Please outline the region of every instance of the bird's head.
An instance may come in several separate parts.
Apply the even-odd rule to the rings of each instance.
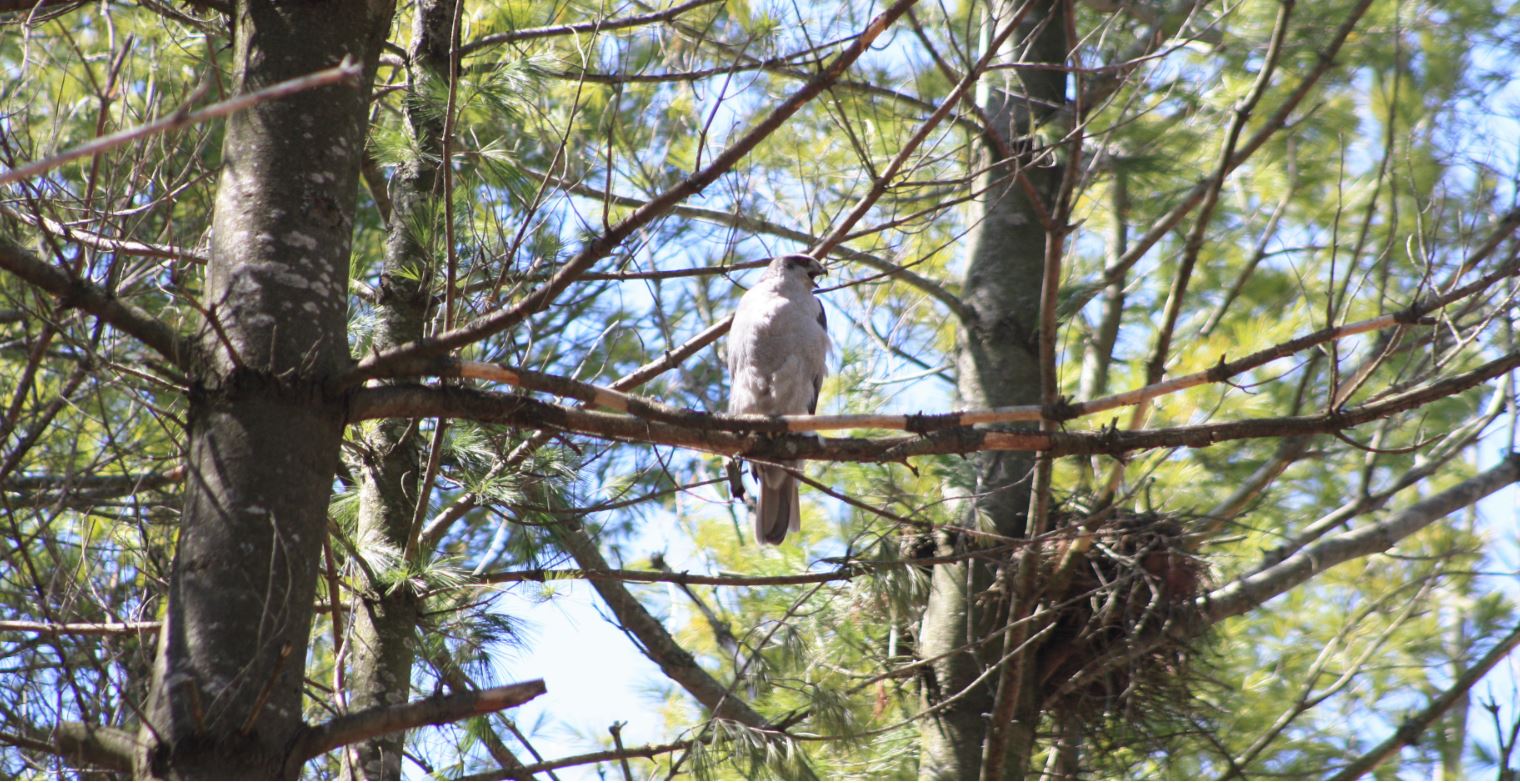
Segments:
[[[802,254],[789,254],[772,258],[767,269],[768,275],[807,281],[810,287],[815,280],[826,273],[824,268],[818,260],[808,255]]]

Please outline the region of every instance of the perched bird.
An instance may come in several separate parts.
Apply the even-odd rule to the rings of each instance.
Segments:
[[[793,254],[772,258],[755,286],[743,295],[736,310],[728,340],[728,363],[732,381],[728,411],[738,414],[781,415],[815,413],[829,349],[825,311],[813,292],[814,280],[825,272],[819,261],[807,255]],[[782,468],[752,465],[752,473],[760,485],[754,520],[755,537],[758,543],[781,544],[788,532],[800,530],[798,480]]]

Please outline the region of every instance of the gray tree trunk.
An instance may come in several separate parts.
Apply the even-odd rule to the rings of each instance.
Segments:
[[[391,202],[384,262],[375,308],[377,322],[373,340],[375,350],[382,351],[422,339],[430,307],[430,287],[422,275],[401,273],[407,269],[428,269],[437,245],[418,233],[433,235],[437,226],[422,227],[438,212],[431,207],[445,195],[440,168],[445,120],[437,106],[429,105],[429,82],[447,83],[456,4],[453,0],[426,0],[417,7],[412,34],[406,114],[414,155],[400,166],[388,185]],[[348,704],[351,711],[405,703],[409,698],[417,629],[422,607],[419,597],[404,585],[368,584],[358,598],[348,645],[350,663]],[[420,435],[415,420],[385,419],[360,441],[351,465],[359,487],[359,538],[377,538],[404,552],[417,514],[423,476]],[[353,780],[392,780],[400,778],[405,734],[399,733],[366,739],[349,747],[343,755],[343,778]]]
[[[981,192],[969,241],[968,262],[962,297],[974,316],[964,327],[957,362],[959,405],[972,409],[1041,402],[1037,334],[1047,233],[1015,175],[1022,170],[1050,212],[1059,189],[1060,169],[1049,161],[1032,166],[1029,159],[1003,160],[995,143],[983,139],[982,174],[976,185]],[[920,656],[935,659],[925,676],[923,695],[926,706],[969,692],[921,723],[920,779],[977,779],[997,676],[973,687],[971,683],[1000,658],[998,644],[973,644],[997,630],[1006,612],[977,600],[992,584],[995,570],[978,560],[935,565],[920,634]],[[984,76],[977,98],[998,132],[1019,150],[1042,146],[1034,131],[1065,102],[1065,75],[1058,71],[1019,71],[1004,69]],[[1034,458],[1022,453],[985,453],[974,456],[976,485],[960,526],[1018,538],[1025,534]],[[1059,2],[1038,2],[1021,23],[1023,29],[1010,39],[998,61],[1064,62],[1065,34]],[[989,541],[951,531],[937,533],[937,555],[952,555],[988,546]],[[991,0],[985,15],[984,41],[1009,20],[1019,3]],[[1011,776],[1025,775],[1029,748],[1034,734],[1015,734],[1006,771]],[[1029,707],[1020,706],[1017,719],[1029,720]],[[1038,704],[1029,687],[1023,702]]]
[[[393,11],[389,0],[281,3],[240,0],[235,7],[234,89],[243,93],[353,59],[365,68],[360,79],[261,104],[227,119],[204,303],[211,317],[199,337],[209,361],[195,379],[189,410],[189,466],[185,502],[138,763],[139,778],[282,778],[300,772],[286,751],[302,726],[301,695],[316,578],[345,413],[325,384],[349,363],[346,333],[346,286],[355,191],[367,123],[369,84]]]

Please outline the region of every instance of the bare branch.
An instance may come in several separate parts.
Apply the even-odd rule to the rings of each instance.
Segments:
[[[134,756],[138,747],[133,734],[120,729],[74,722],[66,722],[55,726],[47,737],[14,734],[0,731],[0,743],[56,755],[75,764],[93,766],[120,772],[131,772]]]
[[[1219,153],[1215,171],[1205,188],[1192,231],[1188,235],[1163,311],[1163,316],[1157,330],[1151,355],[1146,364],[1146,383],[1155,384],[1163,377],[1167,361],[1170,357],[1173,336],[1212,215],[1225,182],[1235,165],[1234,154],[1240,136],[1253,110],[1264,95],[1275,71],[1295,4],[1295,0],[1281,0],[1268,47],[1249,94],[1234,107],[1233,118]],[[1147,409],[1142,407],[1136,416],[1143,415]]]
[[[1380,764],[1405,746],[1415,744],[1430,726],[1455,706],[1464,695],[1496,665],[1505,659],[1520,643],[1520,626],[1516,626],[1511,632],[1493,646],[1483,657],[1467,670],[1448,688],[1432,700],[1427,707],[1410,717],[1387,739],[1355,760],[1329,780],[1356,780],[1372,771]]]
[[[0,633],[35,633],[52,636],[68,635],[83,636],[99,636],[124,635],[140,633],[156,633],[161,625],[155,621],[101,623],[61,623],[6,620],[0,622]]]
[[[186,249],[167,245],[159,245],[103,235],[67,225],[45,217],[32,215],[16,210],[0,207],[0,214],[42,229],[55,236],[80,245],[121,255],[181,260],[200,265],[207,263],[207,259]]]
[[[1209,369],[1094,400],[1053,406],[1021,405],[979,410],[965,410],[931,416],[890,414],[789,416],[758,418],[746,422],[752,430],[766,432],[795,432],[866,428],[883,428],[918,431],[964,426],[1041,420],[1066,421],[1121,407],[1140,404],[1171,393],[1209,383],[1219,383],[1320,344],[1362,334],[1421,322],[1424,316],[1465,297],[1481,292],[1497,281],[1520,273],[1520,260],[1512,261],[1473,281],[1404,310],[1340,326],[1323,328],[1228,362],[1221,356],[1219,364]],[[585,403],[646,418],[680,424],[693,424],[697,412],[673,408],[649,399],[555,375],[513,367],[440,357],[429,363],[410,368],[422,374],[487,380],[576,399]],[[689,344],[699,348],[726,331],[727,319],[703,332]],[[622,386],[629,388],[642,380]]]
[[[660,11],[624,17],[601,19],[588,22],[532,28],[527,28],[483,36],[460,47],[460,55],[468,56],[491,46],[541,38],[584,33],[601,33],[660,23],[671,20],[686,12],[715,3],[720,0],[689,0]]]
[[[309,726],[294,743],[288,762],[292,769],[296,769],[307,760],[340,747],[379,735],[412,729],[427,725],[437,725],[519,706],[547,692],[543,680],[533,680],[476,691],[459,692],[416,701],[402,705],[380,706],[343,716],[317,726]]]
[[[615,581],[629,583],[669,583],[681,585],[740,586],[779,586],[848,580],[859,574],[858,568],[840,568],[825,572],[770,576],[716,575],[621,569],[594,570],[590,569],[533,569],[482,574],[479,578],[480,583],[491,584],[564,580]]]
[[[47,263],[8,238],[0,237],[0,268],[55,296],[61,307],[82,309],[96,316],[125,333],[136,338],[181,369],[188,369],[192,359],[190,343],[168,326],[137,307],[121,301],[105,290],[85,280],[76,277]]]
[[[848,580],[870,571],[962,561],[973,558],[994,556],[1000,552],[1026,543],[1018,541],[984,549],[939,556],[896,560],[848,560],[832,571],[809,573],[761,576],[757,575],[711,575],[682,572],[616,569],[532,569],[482,574],[479,578],[482,583],[488,584],[575,579],[644,583],[669,583],[682,585],[737,586],[783,586]],[[842,562],[832,557],[824,562]]]
[[[873,462],[894,462],[920,455],[985,451],[1049,451],[1054,457],[1076,454],[1122,454],[1136,450],[1185,446],[1199,448],[1230,440],[1339,432],[1364,423],[1383,419],[1468,390],[1520,366],[1519,350],[1467,371],[1356,407],[1304,416],[1268,417],[1189,426],[1128,431],[1020,432],[973,428],[957,413],[907,417],[909,430],[926,434],[875,438],[832,438],[782,433],[819,429],[833,417],[758,417],[684,412],[675,417],[681,424],[610,413],[569,408],[522,396],[462,388],[438,388],[409,385],[359,388],[349,394],[349,422],[378,418],[460,417],[481,421],[582,433],[620,441],[678,446],[727,456],[742,455],[781,460],[800,459]]]
[[[1494,468],[1417,503],[1381,522],[1354,529],[1326,539],[1274,564],[1260,568],[1211,592],[1205,599],[1208,615],[1215,620],[1243,613],[1340,563],[1390,549],[1399,541],[1453,512],[1520,480],[1520,455],[1512,454]]]
[[[935,127],[949,115],[951,111],[977,82],[993,59],[999,55],[1002,44],[1017,30],[1024,16],[1034,6],[1026,2],[1021,10],[1015,13],[986,46],[986,52],[951,90],[929,118],[920,123],[910,138],[882,171],[870,188],[845,217],[838,221],[834,227],[810,249],[813,254],[821,258],[842,241],[854,226],[886,191],[899,171],[907,164],[909,158],[926,139]],[[963,319],[969,312],[965,305],[951,308]]]
[[[459,780],[499,780],[511,775],[523,774],[527,775],[567,767],[631,758],[652,758],[659,755],[685,750],[695,743],[695,739],[663,744],[581,754],[524,766],[520,768],[496,770],[462,776]]]
[[[101,137],[67,151],[7,172],[0,172],[0,184],[31,178],[78,158],[98,155],[115,148],[149,136],[193,125],[240,111],[261,103],[281,98],[304,91],[354,79],[361,75],[362,70],[359,64],[346,61],[336,66],[275,84],[255,92],[234,97],[193,112],[184,107],[165,118],[145,125]]]
[[[710,674],[670,633],[663,622],[653,616],[620,581],[593,581],[593,587],[616,617],[621,628],[638,640],[641,651],[669,678],[689,693],[716,717],[729,719],[757,728],[768,726],[769,721]],[[613,571],[582,524],[572,521],[560,529],[560,545],[586,569],[593,572]]]
[[[1292,113],[1330,68],[1343,45],[1371,4],[1371,0],[1359,0],[1330,38],[1330,43],[1321,53],[1314,68],[1304,77],[1278,108],[1247,141],[1238,147],[1222,171],[1227,174],[1245,162],[1275,134],[1286,126]],[[1112,282],[1118,279],[1188,214],[1204,200],[1213,180],[1212,178],[1200,182],[1190,190],[1179,204],[1156,221],[1121,258],[1104,271],[1105,282]]]

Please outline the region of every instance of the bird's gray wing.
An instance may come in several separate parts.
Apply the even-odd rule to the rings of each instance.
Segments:
[[[813,375],[813,393],[808,406],[808,414],[815,414],[820,393],[825,374],[823,370],[824,362],[818,362],[819,370]],[[827,333],[827,319],[826,312],[821,303],[814,299],[818,306],[817,323]]]

